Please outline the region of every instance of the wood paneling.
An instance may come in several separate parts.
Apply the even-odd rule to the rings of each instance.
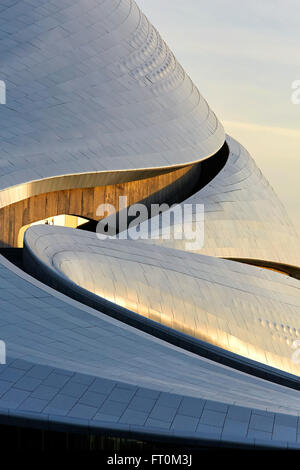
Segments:
[[[97,207],[101,204],[106,203],[113,204],[118,210],[119,196],[127,196],[129,205],[142,201],[148,206],[153,203],[174,203],[182,200],[189,196],[197,185],[200,174],[200,165],[193,165],[154,176],[134,181],[124,182],[118,184],[99,186],[92,188],[77,188],[49,192],[33,196],[0,209],[0,247],[18,247],[18,235],[21,228],[36,221],[62,214],[67,214],[79,216],[93,220],[101,220],[96,214]],[[121,178],[124,180],[124,173]]]

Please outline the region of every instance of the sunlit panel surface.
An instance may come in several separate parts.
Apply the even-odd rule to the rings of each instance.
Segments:
[[[231,137],[226,137],[221,123],[161,37],[133,0],[62,0],[50,3],[44,0],[5,0],[0,6],[0,80],[6,81],[7,101],[0,109],[0,220],[6,236],[14,234],[12,243],[5,243],[0,260],[0,424],[29,423],[41,428],[110,432],[124,436],[187,439],[272,446],[300,446],[300,348],[300,281],[276,271],[282,264],[300,268],[299,240],[282,204],[246,150]],[[76,215],[88,216],[91,199],[74,190],[109,186],[115,196],[115,185],[143,180],[160,175],[193,164],[194,181],[182,179],[184,185],[199,189],[184,203],[204,207],[203,244],[194,250],[171,234],[170,240],[99,240],[94,234],[75,228],[85,221]],[[139,329],[111,317],[121,305],[139,322]],[[185,332],[193,346],[202,344],[221,355],[210,360],[202,357],[199,349],[187,350]],[[88,212],[72,211],[60,204],[64,196],[68,202],[68,190]],[[110,312],[87,301],[92,298],[109,300]],[[226,258],[265,263],[266,269],[223,259]],[[156,188],[152,181],[151,188],[162,200],[170,182]],[[170,337],[155,335],[159,329],[176,335],[176,346],[169,342]],[[139,232],[149,236],[149,222],[142,222]],[[197,211],[193,212],[188,226],[194,231]],[[84,292],[85,300],[75,301],[75,290]],[[237,362],[222,365],[226,355]],[[262,435],[260,427],[262,418],[268,423]],[[159,238],[160,215],[155,221]],[[136,192],[135,201],[148,192]],[[24,250],[10,247],[21,246],[25,232]],[[179,227],[171,220],[167,229]],[[214,171],[206,169],[215,162]]]
[[[130,431],[132,437],[142,432],[154,435],[156,439],[172,437],[200,440],[237,442],[255,446],[258,438],[260,444],[284,447],[297,445],[300,404],[299,391],[257,378],[188,352],[140,331],[81,304],[45,286],[23,272],[14,268],[1,257],[0,262],[1,286],[6,286],[6,299],[11,291],[18,294],[14,301],[1,299],[1,336],[7,346],[7,366],[1,365],[0,419],[9,422],[9,418],[42,425],[67,429],[72,426],[86,426],[90,432],[99,428],[123,432]],[[268,431],[262,435],[258,428],[262,419],[268,423]]]
[[[300,296],[299,281],[275,272],[234,262],[182,251],[147,245],[129,240],[98,240],[95,234],[58,227],[36,226],[29,229],[25,235],[25,244],[40,262],[61,276],[94,293],[143,316],[246,357],[277,368],[299,375],[300,367],[293,362],[293,341],[300,338]]]
[[[17,1],[0,6],[1,19],[6,25],[0,30],[1,50],[0,77],[7,82],[7,106],[1,106],[0,154],[4,156],[0,168],[0,191],[0,207],[2,198],[6,204],[30,196],[31,186],[27,183],[62,175],[174,166],[199,161],[216,152],[224,143],[224,130],[207,103],[159,34],[140,10],[134,0],[109,0],[104,1],[64,0],[48,8],[43,0],[32,2]]]
[[[263,175],[250,155],[245,148],[231,137],[227,136],[227,141],[230,151],[227,163],[217,176],[204,188],[182,203],[182,205],[193,204],[193,216],[190,222],[191,230],[196,230],[196,205],[204,204],[204,244],[198,249],[192,246],[193,251],[208,255],[227,258],[240,258],[270,261],[300,266],[300,239],[283,205],[270,185]],[[149,235],[147,242],[184,250],[189,250],[189,246],[183,232],[182,240],[174,238],[177,230],[182,231],[171,218],[171,224],[170,239],[162,239],[162,228],[152,231],[152,239]],[[163,226],[162,216],[158,216],[151,223],[147,221],[140,226],[141,233],[148,233],[150,228]]]
[[[32,224],[24,225],[20,230],[18,236],[18,247],[21,248],[23,247],[23,243],[25,231],[31,226],[44,224],[45,225],[50,225],[63,226],[75,228],[79,227],[84,224],[88,222],[88,220],[84,218],[70,215],[61,214],[61,215],[51,217],[31,223]]]

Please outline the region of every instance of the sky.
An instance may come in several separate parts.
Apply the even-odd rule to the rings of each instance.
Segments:
[[[292,83],[300,78],[300,0],[136,0],[140,7],[157,29],[224,125],[226,132],[241,142],[251,154],[285,205],[300,234],[300,104],[292,104]]]

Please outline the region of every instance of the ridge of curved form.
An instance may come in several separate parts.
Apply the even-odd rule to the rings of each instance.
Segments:
[[[255,267],[193,253],[138,243],[128,240],[98,240],[96,235],[79,230],[39,225],[27,229],[25,236],[25,250],[30,252],[26,264],[30,267],[30,253],[33,253],[38,263],[35,270],[48,268],[64,279],[70,281],[70,291],[73,283],[101,297],[135,312],[145,317],[235,353],[270,366],[300,376],[300,366],[293,361],[293,341],[300,336],[300,294],[299,281],[274,272]]]
[[[276,263],[285,265],[288,272],[297,272],[300,266],[300,239],[283,205],[270,185],[246,149],[232,137],[227,136],[226,140],[230,151],[227,163],[220,172],[211,182],[198,192],[182,202],[181,206],[188,204],[204,204],[204,246],[194,251],[205,255],[244,260],[259,260],[261,266],[273,263],[276,267]],[[171,228],[170,239],[162,239],[162,215],[141,224],[139,229],[142,234],[148,235],[150,227],[153,228],[152,237],[148,236],[143,242],[184,250],[189,250],[184,234],[182,240],[176,239],[175,234],[177,228],[172,217],[170,224]],[[190,224],[191,228],[195,231],[196,209],[193,209],[193,215]]]
[[[1,337],[7,344],[7,364],[0,367],[0,423],[27,424],[35,423],[45,429],[65,429],[92,433],[103,432],[135,438],[175,439],[198,445],[203,441],[218,444],[222,442],[250,446],[297,447],[297,427],[299,423],[300,403],[299,392],[240,372],[166,343],[73,300],[42,284],[0,257],[0,276],[8,292],[18,292],[18,299],[8,300],[0,309]],[[259,439],[254,422],[263,414],[272,424],[272,432]],[[208,417],[216,412],[220,420],[212,426]],[[282,435],[281,426],[288,423],[290,433]],[[114,409],[112,405],[120,399],[123,405]],[[233,422],[242,422],[243,426],[232,427]],[[141,402],[146,404],[141,409]]]
[[[225,139],[223,127],[159,34],[139,9],[134,0],[106,0],[89,3],[82,0],[63,0],[53,9],[44,8],[44,1],[26,2],[16,0],[13,5],[1,6],[1,17],[5,24],[0,33],[1,51],[0,77],[7,83],[7,105],[0,108],[0,154],[4,156],[0,169],[0,206],[17,201],[34,193],[44,179],[52,187],[63,183],[59,177],[81,176],[86,173],[101,173],[183,166],[200,161],[216,153],[222,146]]]
[[[214,157],[225,144],[224,128],[160,36],[133,0],[62,0],[55,2],[15,0],[0,6],[0,76],[7,84],[7,104],[0,107],[0,208],[7,208],[22,220],[30,197],[41,194],[46,208],[48,192],[123,183],[162,174],[173,169],[189,170],[188,166]],[[264,413],[273,430],[258,443],[267,446],[299,446],[298,439],[300,400],[298,391],[248,374],[194,354],[107,316],[43,285],[0,256],[0,315],[1,337],[7,348],[7,363],[0,366],[0,423],[34,423],[47,428],[82,429],[86,432],[116,432],[118,436],[171,438],[217,442],[223,441],[256,446],[260,437],[254,423]],[[205,245],[201,253],[190,253],[175,239],[163,242],[164,246],[120,240],[98,241],[94,235],[65,228],[35,226],[27,230],[25,254],[33,253],[42,271],[46,267],[64,281],[110,299],[116,304],[128,306],[137,313],[241,355],[294,374],[298,386],[299,364],[292,360],[292,342],[300,336],[300,296],[299,281],[271,271],[218,258],[231,258],[263,262],[267,265],[300,266],[299,241],[282,205],[246,150],[231,137],[227,137],[230,154],[226,164],[213,180],[184,203],[204,203],[206,212]],[[7,218],[7,231],[11,230],[14,219]],[[218,424],[210,417],[218,413]],[[25,201],[16,208],[13,203]],[[145,222],[141,229],[149,230]]]

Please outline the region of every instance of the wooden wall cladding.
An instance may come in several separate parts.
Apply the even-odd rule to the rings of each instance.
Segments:
[[[91,188],[79,188],[55,191],[36,195],[9,205],[0,209],[0,248],[18,247],[18,235],[21,228],[25,225],[50,217],[62,214],[80,216],[92,220],[100,220],[101,217],[97,217],[96,212],[98,206],[104,203],[113,204],[118,210],[119,202],[119,196],[127,196],[129,205],[139,202],[142,202],[148,206],[154,203],[172,203],[179,202],[190,196],[198,183],[200,175],[200,165],[196,164],[154,176],[147,178],[112,185],[98,186]]]

